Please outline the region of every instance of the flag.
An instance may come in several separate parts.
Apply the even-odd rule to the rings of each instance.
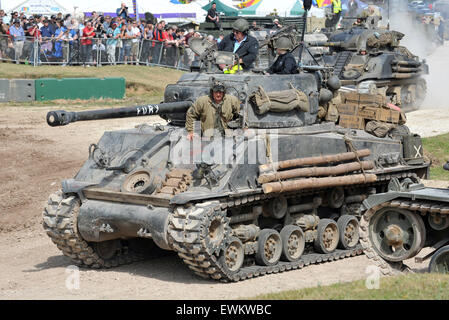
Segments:
[[[326,6],[331,5],[331,0],[316,0],[317,6],[320,8]]]
[[[138,13],[137,3],[137,0],[133,0],[132,2],[133,4],[133,8],[136,20],[140,19],[139,18]]]

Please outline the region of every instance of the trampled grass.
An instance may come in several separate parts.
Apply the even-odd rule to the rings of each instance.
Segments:
[[[365,280],[346,283],[339,283],[328,286],[322,286],[300,290],[286,291],[278,293],[260,295],[250,299],[265,300],[445,300],[449,299],[449,275],[433,274],[410,274],[393,277],[380,278],[379,289],[368,289]]]

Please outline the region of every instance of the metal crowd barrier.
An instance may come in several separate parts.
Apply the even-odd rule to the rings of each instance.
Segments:
[[[101,38],[96,38],[92,39],[92,44],[87,45],[83,45],[80,40],[62,40],[43,38],[39,41],[34,41],[34,38],[26,37],[24,41],[14,41],[11,36],[4,35],[0,35],[0,60],[9,62],[26,64],[35,66],[46,65],[56,65],[71,66],[75,65],[94,66],[129,64],[152,66],[160,66],[173,68],[181,70],[189,70],[190,65],[196,56],[188,47],[180,46],[173,44],[168,45],[162,42],[143,39],[137,41],[127,40],[117,40]]]

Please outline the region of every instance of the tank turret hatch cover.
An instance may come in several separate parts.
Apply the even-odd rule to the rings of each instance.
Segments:
[[[216,49],[218,45],[210,43],[207,39],[195,38],[191,38],[188,43],[191,50],[196,54],[200,56],[204,54],[208,49]]]

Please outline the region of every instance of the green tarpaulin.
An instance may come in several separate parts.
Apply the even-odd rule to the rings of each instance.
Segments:
[[[217,8],[216,8],[218,12],[223,13],[227,16],[237,16],[238,14],[238,10],[235,8],[230,7],[224,4],[220,1],[219,0],[214,0],[201,8],[207,11],[210,9],[213,3],[216,3]]]
[[[303,14],[305,10],[303,8],[303,2],[298,0],[294,5],[290,12],[290,15],[294,16],[297,15],[303,15]]]

